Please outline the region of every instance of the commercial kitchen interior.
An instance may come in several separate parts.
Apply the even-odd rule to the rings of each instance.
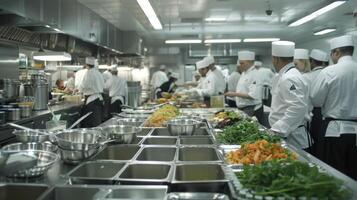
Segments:
[[[4,148],[0,154],[0,200],[5,199],[132,199],[281,199],[275,196],[266,196],[246,190],[235,176],[236,171],[242,171],[242,165],[230,165],[225,158],[227,152],[241,148],[241,144],[223,146],[216,137],[218,133],[211,120],[217,112],[224,111],[242,113],[236,108],[229,108],[227,104],[218,108],[196,107],[179,108],[181,115],[191,115],[204,121],[205,125],[197,129],[192,137],[172,134],[165,123],[159,128],[142,126],[161,102],[154,99],[151,83],[152,76],[163,66],[172,74],[178,74],[177,85],[193,82],[197,69],[196,63],[208,56],[214,56],[215,64],[224,74],[226,85],[230,75],[237,69],[238,52],[248,50],[255,53],[255,61],[260,61],[263,68],[267,68],[276,73],[272,60],[272,41],[293,41],[296,49],[319,49],[330,55],[330,40],[336,37],[350,35],[357,47],[357,0],[120,0],[0,0],[0,147]],[[103,109],[102,131],[113,126],[129,126],[119,130],[124,132],[136,131],[135,138],[128,141],[110,138],[113,144],[103,140],[107,135],[94,138],[94,133],[101,128],[83,129],[79,124],[66,134],[79,131],[81,135],[90,133],[96,149],[64,150],[58,137],[49,136],[43,133],[50,129],[65,130],[81,117],[84,97],[74,92],[64,94],[56,89],[58,80],[65,83],[87,64],[87,57],[94,57],[96,67],[101,73],[116,68],[118,77],[127,83],[126,105],[131,112],[112,115]],[[298,160],[317,166],[319,170],[341,181],[344,196],[329,198],[334,199],[357,199],[357,181],[342,173],[305,151],[286,143],[285,147],[295,153]],[[20,130],[9,123],[43,131],[33,132],[47,138],[19,136],[15,130]],[[269,129],[269,106],[264,106],[264,120],[258,126],[263,129]],[[14,153],[25,152],[33,156],[18,156],[9,168],[8,152]],[[68,135],[68,141],[72,147],[77,143]],[[29,160],[37,158],[37,169]],[[145,119],[137,113],[144,109]],[[356,51],[351,58],[357,62]],[[46,55],[46,59],[36,57]],[[52,153],[39,155],[45,151]],[[168,99],[165,103],[174,104]],[[16,149],[9,150],[9,145]],[[330,58],[329,65],[334,64]]]

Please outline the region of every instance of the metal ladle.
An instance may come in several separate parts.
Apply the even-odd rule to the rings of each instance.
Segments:
[[[49,135],[49,136],[52,134],[45,132],[41,131],[30,128],[20,125],[12,123],[8,123],[9,126],[10,124],[10,126],[24,130],[25,130],[37,133],[45,135]]]
[[[83,116],[73,123],[69,128],[70,129],[72,129],[73,128],[86,118],[93,113],[91,112],[89,112]]]

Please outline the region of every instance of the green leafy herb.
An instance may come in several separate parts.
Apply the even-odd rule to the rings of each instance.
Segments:
[[[325,173],[320,172],[316,166],[311,166],[308,164],[300,161],[286,160],[273,160],[264,162],[261,164],[252,166],[248,165],[244,166],[242,172],[236,173],[239,180],[244,187],[252,191],[256,195],[264,196],[283,197],[291,198],[306,197],[308,198],[315,197],[319,199],[336,199],[341,200],[349,198],[350,192],[342,186],[342,181],[335,178]]]
[[[263,131],[260,131],[259,128],[258,123],[254,121],[246,119],[244,119],[233,125],[225,128],[222,133],[219,134],[217,138],[220,143],[227,144],[239,144],[255,142],[255,141],[263,139],[267,140],[268,142],[275,143],[280,141],[280,137],[279,136],[271,135]]]

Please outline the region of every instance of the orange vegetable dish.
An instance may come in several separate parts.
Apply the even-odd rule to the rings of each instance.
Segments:
[[[243,146],[238,150],[232,151],[227,154],[225,158],[226,162],[230,164],[258,164],[265,161],[269,160],[278,159],[285,159],[290,158],[295,160],[296,159],[296,155],[284,148],[278,143],[269,143],[268,141],[264,140],[259,140],[253,143],[245,144],[241,145]]]

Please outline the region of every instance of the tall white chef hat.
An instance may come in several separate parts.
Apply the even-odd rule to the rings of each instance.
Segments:
[[[179,79],[179,74],[174,72],[174,73],[171,74],[171,77],[178,79]]]
[[[197,62],[196,63],[197,69],[199,69],[206,68],[208,65],[204,59],[202,60],[201,60]]]
[[[251,51],[239,51],[238,54],[238,59],[241,60],[255,60],[255,53]]]
[[[317,49],[313,49],[310,54],[310,57],[315,60],[325,62],[329,61],[328,60],[328,54],[321,50]]]
[[[160,69],[159,67],[160,70],[165,70],[166,68],[166,66],[164,65],[160,65]]]
[[[260,61],[255,61],[254,64],[256,67],[262,67],[262,62]]]
[[[85,64],[92,65],[94,66],[95,64],[95,58],[93,57],[86,57],[85,60]]]
[[[208,65],[216,63],[215,62],[214,57],[212,56],[208,56],[203,59],[207,62]]]
[[[115,65],[113,66],[111,66],[110,70],[114,72],[117,71],[117,66]]]
[[[294,55],[294,59],[307,59],[305,60],[309,59],[309,51],[306,49],[295,49]]]
[[[337,37],[330,40],[330,50],[331,50],[341,47],[354,46],[353,41],[353,39],[351,35],[346,35],[338,37]]]
[[[272,42],[272,55],[278,57],[292,57],[294,56],[295,44],[294,42],[288,41],[274,41],[276,42]]]

